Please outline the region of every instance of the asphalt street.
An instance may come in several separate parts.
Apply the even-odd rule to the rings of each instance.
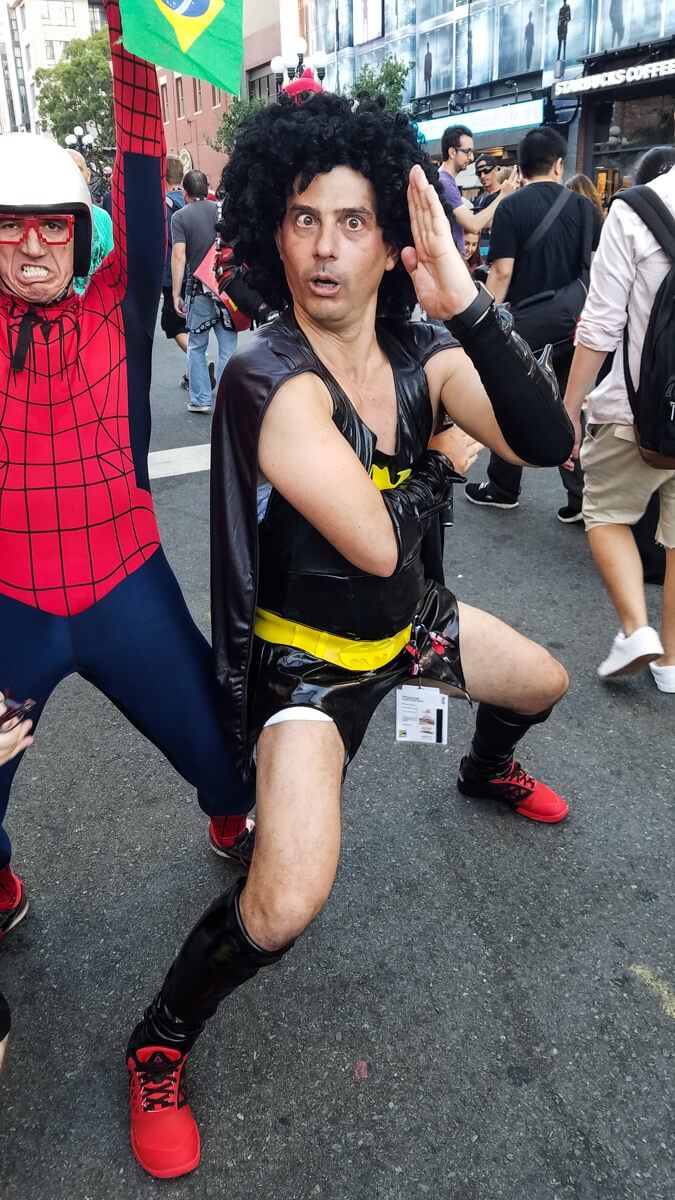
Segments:
[[[393,697],[381,706],[344,784],[342,856],[335,888],[324,911],[286,959],[227,1000],[190,1058],[190,1099],[202,1134],[202,1162],[191,1177],[165,1183],[148,1178],[130,1154],[127,1126],[125,1048],[127,1037],[192,922],[235,871],[210,852],[205,820],[190,789],[102,695],[76,676],[59,685],[17,778],[8,822],[18,870],[30,891],[31,911],[0,948],[0,980],[12,1006],[14,1023],[0,1089],[0,1195],[3,1200],[144,1200],[162,1193],[176,1200],[561,1200],[673,1200],[672,1081],[675,986],[672,844],[675,697],[659,694],[647,673],[607,686],[595,674],[616,630],[612,611],[592,567],[583,531],[554,518],[564,499],[557,472],[528,472],[518,510],[482,511],[458,495],[446,549],[447,583],[466,601],[494,612],[559,655],[571,675],[571,690],[547,724],[533,730],[522,747],[522,764],[567,797],[571,814],[560,826],[539,825],[456,792],[456,769],[473,730],[468,704],[453,702],[447,748],[395,744]],[[153,487],[165,548],[198,624],[208,632],[208,472],[204,470],[155,479]],[[153,381],[153,451],[208,443],[209,418],[187,413],[178,381],[186,359],[159,335]],[[657,622],[661,589],[649,587],[650,611]]]

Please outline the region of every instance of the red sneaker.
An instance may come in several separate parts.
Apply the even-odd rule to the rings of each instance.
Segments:
[[[216,854],[241,864],[248,869],[251,863],[255,842],[255,823],[244,816],[240,816],[211,818],[209,832],[211,847]]]
[[[175,1178],[195,1169],[200,1159],[200,1143],[199,1132],[187,1101],[184,1074],[187,1053],[182,1055],[177,1048],[149,1046],[140,1048],[128,1058],[131,1122],[130,1137],[132,1150],[138,1162],[151,1175],[158,1178]]]
[[[29,907],[29,903],[23,882],[7,867],[0,874],[0,902],[9,900],[9,906],[5,907],[0,906],[0,940],[25,917]]]
[[[568,814],[568,807],[564,800],[550,788],[527,774],[518,762],[514,760],[508,773],[502,777],[485,780],[474,774],[467,766],[467,759],[463,758],[460,765],[457,787],[464,794],[473,798],[501,800],[513,806],[516,812],[533,820],[548,823],[554,823],[562,820]]]

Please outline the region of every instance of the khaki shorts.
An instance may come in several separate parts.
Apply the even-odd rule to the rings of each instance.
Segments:
[[[658,490],[660,497],[660,517],[655,539],[669,549],[675,547],[675,470],[657,470],[645,463],[637,450],[632,427],[614,424],[588,424],[580,454],[580,462],[584,472],[583,514],[586,531],[599,526],[616,524],[634,526],[643,515],[652,494]]]

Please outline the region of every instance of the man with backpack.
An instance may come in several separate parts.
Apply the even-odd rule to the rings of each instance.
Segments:
[[[196,274],[207,254],[215,249],[216,223],[219,218],[219,205],[208,198],[208,179],[202,171],[191,170],[183,177],[183,191],[185,206],[174,214],[172,220],[172,260],[173,300],[176,313],[185,318],[188,335],[189,412],[207,414],[212,412],[212,392],[217,386],[227,361],[237,348],[237,334],[227,308],[206,289]],[[211,329],[215,334],[218,345],[218,363],[215,371],[207,361],[207,351]],[[186,267],[185,300],[181,294]]]
[[[675,342],[672,335],[675,304],[675,173],[673,169],[642,187],[633,188],[616,196],[606,220],[592,271],[589,294],[579,325],[565,403],[577,433],[572,458],[579,458],[581,405],[588,392],[587,428],[580,457],[585,476],[583,515],[595,563],[622,625],[606,659],[597,668],[602,679],[636,673],[648,663],[659,691],[675,693]],[[642,516],[656,490],[660,499],[660,518],[655,537],[667,548],[661,636],[648,623],[641,562],[631,529]],[[608,353],[616,351],[611,369],[597,386],[592,386]]]
[[[490,245],[491,267],[486,286],[498,302],[508,301],[514,314],[516,329],[536,353],[548,343],[553,344],[553,365],[563,392],[572,358],[574,329],[585,300],[591,256],[599,241],[602,219],[590,201],[562,186],[566,141],[556,130],[545,126],[529,131],[518,145],[518,164],[527,186],[501,200],[494,216]],[[517,507],[523,469],[491,453],[485,482],[466,484],[464,493],[472,503],[505,509]],[[581,520],[581,473],[560,472],[568,495],[568,503],[559,510],[558,517],[566,523]]]

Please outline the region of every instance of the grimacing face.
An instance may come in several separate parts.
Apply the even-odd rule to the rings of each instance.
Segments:
[[[56,299],[66,288],[73,276],[73,258],[74,244],[72,238],[64,244],[47,244],[40,239],[35,229],[30,227],[24,241],[14,244],[0,243],[0,285],[3,289],[33,304],[44,305]],[[4,224],[10,221],[9,217],[0,214],[0,237]]]
[[[398,259],[398,252],[385,244],[376,216],[374,188],[363,175],[346,166],[339,166],[326,173],[317,175],[306,190],[299,194],[296,188],[288,200],[286,214],[275,238],[295,307],[314,321],[334,328],[351,323],[371,300],[375,300],[384,271],[393,269]]]

